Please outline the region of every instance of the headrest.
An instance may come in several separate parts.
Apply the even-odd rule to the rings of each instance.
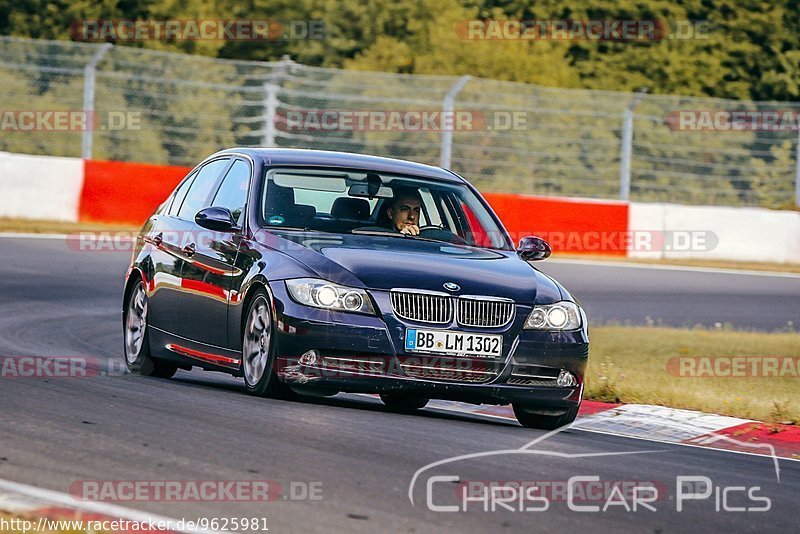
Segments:
[[[369,218],[370,212],[369,202],[365,199],[345,197],[339,197],[334,202],[331,211],[331,216],[335,218],[343,218],[363,220]]]
[[[293,213],[295,217],[305,222],[308,222],[316,216],[316,207],[309,205],[298,204],[294,206]]]
[[[284,213],[293,211],[295,204],[294,190],[290,188],[278,186],[269,180],[267,192],[267,209],[266,211],[267,215]]]

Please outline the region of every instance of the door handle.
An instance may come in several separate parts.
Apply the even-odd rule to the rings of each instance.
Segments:
[[[159,248],[163,242],[163,233],[159,232],[158,234],[152,235],[146,235],[142,238],[144,242],[152,244]]]
[[[188,256],[190,257],[194,255],[196,251],[196,247],[194,243],[192,243],[183,247],[182,251]]]

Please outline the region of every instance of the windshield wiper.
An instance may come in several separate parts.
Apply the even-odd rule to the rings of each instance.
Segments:
[[[355,229],[350,232],[351,234],[358,235],[364,235],[379,236],[397,238],[409,238],[422,241],[438,243],[450,243],[446,241],[434,239],[396,232],[391,231],[363,230]]]
[[[445,240],[441,240],[389,231],[369,230],[362,230],[356,229],[349,232],[336,232],[310,228],[306,227],[278,226],[267,226],[263,228],[270,230],[285,230],[323,233],[335,235],[365,235],[387,237],[396,238],[411,239],[428,242],[449,244],[453,245],[460,246]]]
[[[390,237],[394,236],[397,237],[401,235],[396,232],[393,232],[389,230],[383,231],[379,230],[361,229],[356,228],[349,233],[353,234],[362,235],[367,235],[386,236]]]

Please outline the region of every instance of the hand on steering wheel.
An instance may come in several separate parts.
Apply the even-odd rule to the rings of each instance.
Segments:
[[[408,235],[415,236],[419,235],[419,234],[421,230],[417,225],[407,225],[400,230],[400,233]]]

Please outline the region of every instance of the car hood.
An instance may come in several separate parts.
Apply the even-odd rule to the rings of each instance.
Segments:
[[[293,257],[322,278],[346,285],[381,290],[396,288],[409,288],[446,292],[444,284],[449,281],[461,287],[453,294],[468,295],[485,295],[509,298],[521,303],[547,303],[561,301],[562,295],[556,283],[521,259],[512,251],[498,251],[411,238],[287,231],[263,232],[260,241]]]

